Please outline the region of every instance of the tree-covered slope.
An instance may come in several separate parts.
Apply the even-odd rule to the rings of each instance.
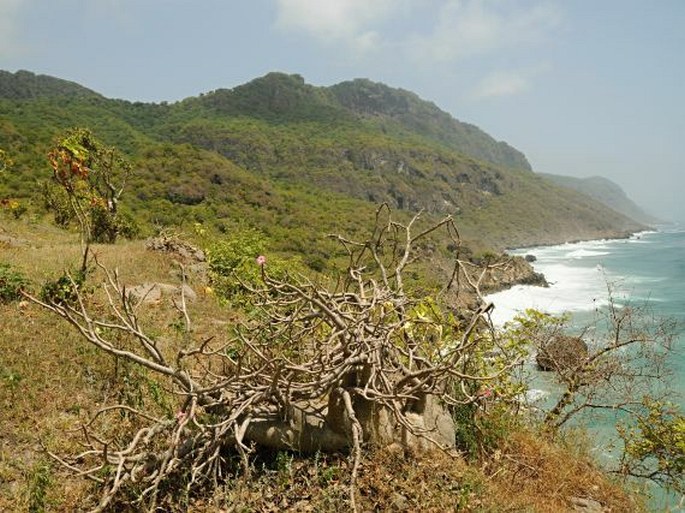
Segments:
[[[658,219],[647,213],[639,206],[629,198],[620,186],[614,182],[606,178],[598,176],[584,178],[580,178],[549,174],[540,174],[545,178],[560,186],[575,190],[587,195],[614,210],[640,223],[650,225],[658,223]]]
[[[383,122],[393,121],[405,129],[441,143],[456,151],[470,156],[479,160],[509,168],[531,170],[530,165],[522,153],[504,142],[497,141],[476,126],[458,121],[432,103],[423,100],[414,93],[405,90],[392,88],[382,84],[363,79],[357,79],[332,86],[330,90],[340,103],[352,111],[366,117]]]
[[[231,90],[219,90],[169,105],[111,100],[95,94],[73,94],[86,89],[58,80],[22,74],[0,73],[0,99],[0,145],[15,162],[13,169],[0,180],[0,197],[32,198],[38,205],[40,192],[34,181],[50,177],[45,154],[56,135],[73,126],[89,127],[105,143],[117,146],[132,159],[138,172],[129,199],[135,214],[146,223],[167,224],[201,222],[223,230],[240,223],[256,226],[277,236],[285,250],[299,252],[295,243],[344,226],[347,233],[357,230],[377,204],[384,202],[406,213],[424,210],[433,216],[455,215],[466,237],[485,246],[501,247],[620,235],[626,231],[640,229],[640,225],[577,192],[553,185],[531,172],[523,154],[495,140],[473,126],[462,123],[411,93],[361,79],[327,88],[306,84],[301,76],[272,73]],[[28,94],[21,94],[21,83],[35,84]]]
[[[276,123],[287,124],[295,122],[321,122],[326,124],[352,122],[358,127],[361,123],[373,126],[375,131],[389,132],[395,136],[418,136],[479,160],[505,167],[530,170],[530,165],[522,153],[503,142],[499,142],[475,126],[458,121],[432,103],[421,99],[414,93],[364,79],[359,79],[327,87],[317,87],[307,84],[301,76],[278,73],[271,73],[230,90],[222,89],[183,102],[182,106],[202,106],[219,115],[249,117]]]
[[[45,75],[37,75],[28,71],[22,70],[12,73],[0,69],[0,98],[17,99],[24,99],[46,97],[99,97],[99,94],[76,83]]]

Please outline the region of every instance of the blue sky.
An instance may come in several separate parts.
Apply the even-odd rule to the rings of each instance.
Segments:
[[[630,196],[655,214],[685,221],[685,4],[683,0],[7,0],[0,0],[0,70],[24,69],[75,81],[107,96],[137,101],[173,101],[223,87],[230,88],[274,70],[302,74],[309,83],[325,86],[360,76],[414,91],[460,119],[476,125],[525,152],[536,171],[577,176],[603,175],[621,184]]]

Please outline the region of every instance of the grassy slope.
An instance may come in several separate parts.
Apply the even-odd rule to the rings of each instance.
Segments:
[[[103,402],[128,401],[158,415],[172,416],[178,407],[176,398],[155,390],[145,374],[121,365],[98,353],[68,327],[33,304],[0,304],[0,407],[4,413],[0,418],[0,511],[78,511],[92,503],[93,488],[50,463],[40,448],[40,443],[60,455],[78,450],[76,430]],[[435,454],[429,458],[414,457],[391,451],[365,456],[358,481],[362,510],[405,511],[512,511],[553,512],[570,510],[570,497],[591,497],[614,511],[640,511],[639,507],[618,487],[608,481],[579,450],[552,443],[524,428],[513,428],[503,444],[474,462]],[[216,492],[190,500],[188,511],[206,513],[237,507],[239,511],[348,511],[347,490],[349,462],[344,455],[320,455],[312,459],[283,453],[259,456],[251,481],[232,476]],[[2,218],[3,234],[24,238],[28,243],[18,247],[1,247],[2,259],[28,275],[34,287],[49,277],[55,277],[67,263],[78,259],[79,249],[76,235],[46,225]],[[109,246],[96,246],[95,252],[104,264],[121,269],[123,282],[131,285],[148,281],[177,281],[177,267],[170,257],[146,250],[141,240]],[[202,276],[191,275],[190,283],[199,293],[198,300],[190,305],[194,336],[200,339],[212,336],[222,337],[228,323],[232,322],[236,313],[218,304],[213,295],[204,292]],[[175,330],[176,313],[170,302],[147,306],[143,318],[165,344],[174,344],[178,336]],[[110,427],[115,431],[128,428],[124,417],[119,425]]]

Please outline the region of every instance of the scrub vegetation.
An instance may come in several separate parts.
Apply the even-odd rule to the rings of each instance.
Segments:
[[[0,402],[0,509],[10,511],[467,511],[563,511],[595,506],[613,511],[643,511],[636,478],[651,479],[682,492],[683,418],[662,397],[612,404],[628,414],[621,430],[626,449],[613,477],[590,458],[590,447],[563,425],[580,410],[596,407],[607,376],[627,376],[633,362],[621,351],[627,346],[668,349],[669,325],[647,332],[625,308],[610,311],[615,338],[570,364],[545,353],[563,389],[558,403],[541,415],[527,402],[523,363],[557,336],[564,322],[533,313],[498,332],[491,324],[484,292],[536,277],[526,263],[500,253],[508,245],[622,233],[639,225],[584,196],[556,187],[533,174],[521,153],[448,116],[410,93],[363,80],[317,89],[296,76],[272,74],[230,91],[222,90],[171,105],[139,104],[107,99],[75,84],[27,73],[0,74],[0,198]]]

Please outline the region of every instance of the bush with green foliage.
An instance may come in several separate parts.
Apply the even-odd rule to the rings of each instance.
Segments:
[[[0,262],[0,303],[8,303],[21,298],[21,291],[27,287],[28,281],[22,273],[12,268],[9,264]]]
[[[681,494],[685,494],[685,418],[674,404],[644,398],[641,411],[633,425],[619,425],[619,433],[624,443],[624,450],[621,460],[620,472],[629,476],[648,479],[663,485],[667,488]]]
[[[65,272],[56,279],[46,281],[41,288],[40,299],[47,303],[62,305],[73,305],[78,302],[79,294],[83,292],[84,287],[87,275],[87,270],[81,269],[73,273]]]
[[[49,510],[50,502],[48,499],[48,491],[54,481],[50,465],[44,461],[40,461],[35,464],[31,470],[28,494],[28,513],[44,513]]]
[[[219,296],[234,302],[241,302],[241,295],[249,290],[255,288],[260,285],[264,269],[268,266],[269,274],[275,277],[284,276],[286,263],[277,257],[268,254],[269,243],[266,237],[261,231],[251,228],[245,228],[237,231],[230,235],[208,243],[205,249],[209,266],[209,273],[211,281],[216,292]],[[292,270],[301,268],[296,259],[290,259],[286,265]]]

